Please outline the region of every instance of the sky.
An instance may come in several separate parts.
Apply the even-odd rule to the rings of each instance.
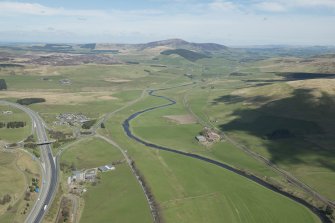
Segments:
[[[257,45],[335,45],[335,0],[199,0],[149,0],[143,1],[135,0],[41,0],[0,0],[0,42],[90,43],[94,42],[109,43],[140,43],[173,38],[178,38],[193,42],[213,42],[230,46]]]

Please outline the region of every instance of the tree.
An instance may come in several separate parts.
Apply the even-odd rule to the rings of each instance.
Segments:
[[[7,85],[4,79],[0,79],[0,90],[7,90]]]
[[[89,129],[95,124],[96,120],[94,119],[95,120],[90,120],[83,123],[82,128],[85,129]]]
[[[31,193],[28,191],[25,192],[24,200],[29,201],[30,201],[30,199]]]
[[[326,214],[328,215],[332,215],[333,213],[333,208],[332,210],[331,206],[327,205],[325,211]]]
[[[0,198],[0,204],[5,204],[10,202],[11,200],[11,196],[9,194],[5,194],[1,200]]]
[[[70,168],[73,172],[74,171],[77,169],[74,163],[72,161]]]
[[[105,125],[102,121],[101,126],[101,128],[105,128]]]

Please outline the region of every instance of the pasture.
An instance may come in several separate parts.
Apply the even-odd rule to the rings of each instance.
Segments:
[[[115,221],[116,222],[134,222],[135,220],[139,222],[150,222],[152,219],[146,199],[140,186],[127,163],[124,162],[119,165],[117,165],[115,170],[105,173],[99,173],[101,179],[99,181],[96,186],[88,185],[88,190],[84,195],[84,209],[82,210],[81,223],[96,221],[101,222]],[[95,138],[88,138],[70,148],[62,154],[61,162],[72,164],[78,169],[85,169],[97,167],[117,161],[122,161],[124,158],[119,150],[103,140]]]
[[[32,129],[31,119],[30,118],[27,114],[20,110],[12,107],[4,105],[0,105],[0,122],[5,122],[22,121],[26,123],[27,124],[23,127],[19,128],[0,128],[0,140],[10,143],[13,143],[18,142],[25,139],[30,135],[31,135]],[[5,114],[1,113],[4,111],[11,111],[14,113],[10,114]]]

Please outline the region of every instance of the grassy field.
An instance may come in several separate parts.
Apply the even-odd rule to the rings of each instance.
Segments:
[[[226,142],[219,142],[210,146],[206,146],[199,144],[195,138],[203,128],[203,126],[199,124],[180,124],[170,121],[163,116],[170,115],[188,114],[188,110],[183,106],[184,89],[178,89],[180,90],[156,92],[157,94],[161,94],[169,96],[177,100],[177,104],[169,107],[152,111],[144,114],[132,122],[133,129],[136,134],[142,138],[151,142],[161,145],[184,151],[196,153],[217,159],[244,170],[255,173],[262,177],[264,176],[278,178],[277,174],[269,169],[264,165],[247,156],[245,153]],[[146,100],[158,100],[152,97]],[[161,99],[162,104],[166,102]]]
[[[81,218],[80,223],[99,222],[123,222],[127,223],[138,222],[152,222],[151,216],[142,190],[127,164],[125,163],[117,166],[115,171],[104,173],[101,174],[101,182],[96,186],[88,188],[88,192],[84,195],[85,205]]]
[[[31,133],[31,120],[29,116],[27,114],[20,110],[9,106],[0,105],[0,122],[20,121],[26,122],[26,126],[21,128],[10,129],[4,128],[0,128],[0,140],[2,140],[10,143],[17,142],[23,140],[28,137]],[[7,111],[9,110],[13,112],[14,113],[9,115],[2,114],[2,111]]]
[[[112,163],[113,161],[122,160],[123,158],[121,154],[117,149],[112,147],[111,145],[104,141],[97,139],[93,138],[89,138],[81,142],[72,146],[64,153],[62,157],[62,161],[69,164],[73,164],[79,169],[85,169],[97,167],[108,164]]]
[[[5,194],[9,194],[12,197],[11,202],[4,205],[0,205],[0,222],[6,223],[15,222],[23,222],[30,208],[33,204],[36,198],[36,194],[32,193],[30,201],[24,201],[24,193],[28,186],[28,183],[30,183],[32,177],[37,178],[40,176],[40,171],[39,167],[36,162],[34,162],[29,154],[20,151],[20,152],[9,153],[7,152],[0,152],[0,178],[2,179],[0,183],[0,195],[1,199]],[[11,208],[7,209],[10,204]],[[27,202],[29,205],[27,208]]]
[[[334,200],[334,190],[330,189],[335,182],[334,167],[334,154],[331,148],[334,142],[331,136],[333,133],[333,123],[330,112],[334,107],[331,102],[327,102],[327,109],[321,104],[326,100],[326,96],[317,98],[309,91],[301,92],[290,87],[284,84],[275,84],[264,87],[241,89],[234,93],[236,99],[228,101],[221,100],[214,104],[211,102],[226,95],[233,95],[222,91],[218,91],[208,94],[206,101],[201,108],[197,107],[193,107],[194,111],[201,114],[205,113],[208,114],[207,120],[217,120],[217,127],[230,134],[238,141],[271,160],[282,168],[292,173],[322,194]],[[289,139],[271,140],[265,138],[266,135],[278,129],[287,129],[295,136]],[[268,91],[268,95],[264,93]]]
[[[122,130],[119,126],[121,120],[125,118],[127,114],[120,114],[115,116],[107,123],[108,129],[107,135],[110,134],[122,147],[127,148],[129,154],[133,157],[149,183],[162,209],[162,214],[167,222],[202,222],[209,218],[211,222],[222,222],[223,217],[229,222],[282,222],[318,222],[315,216],[303,207],[256,184],[217,167],[195,160],[163,152],[155,151],[126,138]],[[141,122],[144,116],[135,121],[138,127]],[[230,154],[234,154],[235,151],[230,149]],[[156,119],[152,119],[150,123],[154,123]],[[141,109],[139,103],[136,109]],[[158,125],[156,130],[162,126]],[[246,156],[244,160],[249,160]],[[238,155],[235,161],[238,161]],[[155,131],[154,127],[151,131]]]
[[[126,163],[121,164],[116,166],[116,170],[106,173],[102,173],[100,182],[95,186],[88,185],[88,191],[84,195],[85,203],[80,222],[90,222],[94,221],[101,222],[134,222],[135,220],[139,222],[150,222],[152,221],[149,207],[143,192],[135,177]],[[96,167],[103,165],[109,164],[115,161],[123,160],[123,157],[119,150],[118,150],[108,143],[100,139],[93,138],[89,138],[72,147],[63,154],[61,162],[72,163],[79,169],[84,169]]]

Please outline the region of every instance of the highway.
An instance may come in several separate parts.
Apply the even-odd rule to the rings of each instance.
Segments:
[[[57,162],[56,158],[53,157],[51,145],[49,144],[44,144],[40,146],[41,154],[40,158],[42,169],[41,171],[42,175],[41,186],[38,198],[27,217],[24,223],[40,223],[52,202],[55,191],[56,191],[58,174],[56,166]],[[0,104],[7,105],[17,108],[23,111],[29,115],[32,121],[32,126],[36,133],[38,142],[45,142],[49,141],[46,131],[46,126],[44,122],[40,116],[34,111],[27,107],[18,104],[0,100]]]

